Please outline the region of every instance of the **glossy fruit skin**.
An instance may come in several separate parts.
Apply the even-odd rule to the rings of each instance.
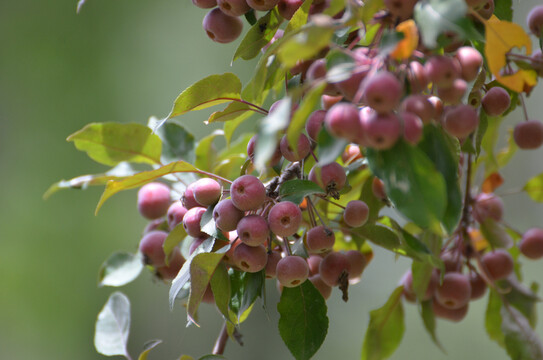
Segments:
[[[543,125],[540,121],[534,120],[529,120],[518,123],[515,127],[513,134],[514,139],[519,148],[527,150],[538,149],[543,143]]]
[[[241,33],[243,28],[243,23],[239,18],[227,15],[218,8],[214,8],[206,14],[203,20],[203,27],[210,39],[219,43],[228,43],[237,39]]]
[[[241,242],[235,249],[233,255],[233,261],[238,267],[244,271],[252,273],[258,272],[262,270],[266,267],[267,259],[268,258],[266,249],[263,245],[255,246],[249,246]]]
[[[416,115],[412,113],[408,112],[400,112],[399,116],[403,123],[403,137],[406,141],[412,145],[416,145],[422,139],[423,133],[423,127],[424,125],[421,119]]]
[[[471,295],[471,285],[467,276],[457,272],[449,272],[444,275],[441,285],[435,290],[435,299],[439,304],[448,309],[458,309],[464,306],[469,302]]]
[[[460,76],[461,71],[460,66],[456,60],[450,57],[440,55],[436,55],[429,58],[425,65],[425,70],[428,77],[436,86],[441,87],[449,87],[453,84],[454,80]]]
[[[255,210],[262,206],[266,198],[266,189],[260,180],[256,177],[252,175],[243,175],[234,180],[230,188],[230,193],[232,201],[237,208],[244,211]]]
[[[268,216],[268,223],[272,232],[277,235],[283,237],[290,236],[296,233],[302,221],[302,214],[300,208],[294,203],[287,201],[276,203],[270,210]]]
[[[263,11],[268,11],[272,9],[278,4],[279,0],[246,0],[248,5],[252,8],[256,10]]]
[[[509,108],[511,101],[509,94],[504,88],[495,86],[491,88],[484,96],[481,101],[482,106],[486,113],[491,116],[500,116]]]
[[[171,256],[169,263],[167,266],[158,267],[156,270],[158,275],[164,280],[173,280],[177,275],[186,260],[182,255],[179,248],[175,247],[170,256]]]
[[[433,310],[435,316],[444,319],[454,322],[459,322],[467,316],[468,308],[469,304],[464,305],[464,306],[457,309],[450,309],[443,306],[438,302],[434,299],[433,304],[432,302]]]
[[[483,278],[477,273],[471,273],[469,277],[471,288],[472,289],[471,293],[470,300],[475,300],[481,298],[485,295],[487,287],[487,285]]]
[[[465,46],[458,49],[455,56],[459,63],[461,68],[461,75],[464,80],[469,82],[475,80],[483,63],[483,58],[481,54],[475,49],[469,46]]]
[[[333,287],[339,284],[340,277],[343,272],[350,274],[350,263],[348,259],[344,253],[340,252],[332,252],[327,255],[323,259],[319,266],[319,273],[324,282],[328,285]]]
[[[335,242],[335,236],[333,231],[320,225],[311,229],[307,232],[306,247],[309,253],[315,254],[319,254],[324,253],[332,249]]]
[[[447,111],[443,120],[443,127],[448,133],[460,139],[463,139],[470,135],[477,127],[479,123],[479,117],[475,109],[468,105],[459,105]]]
[[[360,121],[358,107],[350,103],[341,102],[331,107],[326,114],[324,122],[328,131],[336,137],[342,138],[354,142],[362,136],[362,127]]]
[[[187,234],[195,238],[200,237],[205,235],[201,230],[200,223],[203,215],[206,211],[206,208],[200,207],[196,207],[188,210],[183,219],[183,225]]]
[[[280,149],[283,157],[289,161],[294,162],[299,161],[305,158],[309,153],[311,149],[311,144],[308,137],[304,134],[300,134],[297,143],[296,148],[292,149],[288,142],[287,135],[283,136],[280,142]]]
[[[432,104],[425,95],[408,95],[402,102],[400,106],[400,111],[412,113],[416,115],[421,119],[424,124],[429,124],[434,117],[434,108]]]
[[[163,231],[155,230],[144,235],[141,240],[139,244],[139,251],[142,253],[144,262],[145,264],[150,265],[157,267],[163,266],[165,263],[165,255],[163,249],[163,243],[168,235],[169,234]]]
[[[244,217],[238,222],[237,227],[237,232],[239,237],[241,241],[250,246],[256,246],[263,245],[269,237],[269,229],[268,224],[265,218],[259,215],[249,215]]]
[[[383,71],[365,79],[364,85],[364,92],[363,96],[365,104],[369,106],[379,113],[388,113],[398,107],[402,93],[402,86],[398,79],[391,73]]]
[[[312,181],[318,185],[325,190],[330,190],[330,189],[339,191],[345,186],[346,180],[346,174],[344,168],[336,162],[334,162],[321,167],[315,166],[311,169],[309,174],[308,179]]]
[[[276,276],[281,285],[288,287],[295,287],[300,285],[308,279],[309,275],[309,268],[306,261],[302,257],[291,255],[283,258],[277,263]]]
[[[195,200],[193,190],[195,185],[194,181],[193,183],[189,184],[185,190],[184,194],[182,196],[181,201],[183,205],[187,210],[192,208],[194,207],[198,207],[201,205]]]
[[[359,282],[361,278],[363,272],[368,263],[365,255],[357,250],[350,250],[345,253],[350,265],[349,280],[349,284],[355,284]]]
[[[324,282],[319,274],[316,274],[309,277],[309,280],[321,294],[325,300],[329,299],[331,295],[332,291],[332,287],[331,287]]]
[[[276,270],[277,264],[280,260],[282,257],[281,258],[281,253],[278,251],[273,251],[270,253],[268,253],[268,257],[267,262],[265,269],[266,278],[275,278],[276,276]]]
[[[174,227],[181,223],[184,217],[184,216],[188,210],[182,205],[181,201],[177,201],[173,203],[172,203],[168,209],[167,214],[167,218],[168,226],[171,231]]]
[[[217,4],[219,9],[224,13],[232,17],[237,17],[243,15],[251,9],[245,0],[217,0]]]
[[[518,245],[520,250],[523,255],[530,259],[538,259],[543,258],[543,229],[537,228],[531,228],[524,233],[521,240]]]
[[[319,132],[321,131],[327,111],[325,110],[317,110],[311,113],[306,122],[305,128],[308,135],[313,141],[317,141]]]
[[[192,3],[196,6],[200,8],[205,8],[203,9],[212,8],[218,5],[216,0],[192,0]]]
[[[212,179],[208,178],[203,178],[196,181],[193,190],[194,197],[197,202],[202,206],[206,207],[217,203],[221,196],[221,185],[216,181]]]
[[[512,257],[506,250],[502,249],[497,249],[482,256],[481,261],[483,268],[487,273],[490,279],[495,280],[500,280],[505,278],[512,274],[514,266],[514,262]]]
[[[473,216],[475,220],[481,223],[487,218],[489,217],[496,221],[501,221],[503,217],[504,205],[502,199],[496,195],[492,193],[481,193],[474,199],[473,212]]]
[[[364,133],[367,146],[379,150],[386,150],[392,148],[401,135],[401,125],[397,115],[393,113],[380,114],[375,113],[362,122],[363,133]]]
[[[360,200],[353,200],[346,204],[343,214],[343,218],[346,224],[351,227],[358,227],[362,226],[367,222],[369,215],[369,208],[366,203]]]
[[[527,17],[527,22],[528,26],[533,34],[537,37],[540,37],[542,33],[543,25],[543,5],[539,5],[532,8]]]
[[[137,207],[141,215],[150,220],[156,219],[166,215],[168,209],[171,201],[170,194],[170,190],[168,186],[164,184],[156,182],[152,182],[144,185],[139,189],[137,197]]]
[[[224,231],[231,231],[236,230],[238,224],[244,215],[244,212],[236,207],[231,199],[224,199],[219,202],[215,207],[213,213],[213,218],[217,227],[218,228]]]

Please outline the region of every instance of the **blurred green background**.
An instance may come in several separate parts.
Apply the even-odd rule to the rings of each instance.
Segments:
[[[236,45],[213,44],[200,27],[205,11],[194,7],[189,0],[88,0],[80,15],[75,14],[76,0],[39,1],[35,0],[0,1],[0,161],[2,177],[0,193],[0,359],[102,359],[93,348],[94,323],[97,314],[113,289],[96,287],[97,271],[103,260],[116,250],[134,251],[145,223],[136,210],[135,190],[122,193],[106,204],[96,218],[93,214],[102,189],[64,191],[43,202],[42,195],[51,183],[61,179],[106,170],[73,148],[64,138],[88,123],[109,121],[146,123],[150,115],[165,116],[178,93],[192,83],[207,75],[232,71],[244,81],[251,75],[251,63],[238,62],[231,68],[229,63]],[[170,313],[167,303],[168,286],[153,280],[150,274],[146,273],[123,290],[131,298],[133,318],[129,346],[135,357],[146,340],[158,338],[165,341],[150,355],[149,359],[173,359],[184,353],[197,357],[210,352],[221,323],[218,313],[208,305],[203,305],[200,314],[202,328],[185,328],[186,314],[180,306]],[[329,301],[330,326],[327,339],[315,359],[358,359],[369,311],[383,304],[409,263],[378,250],[360,285],[351,288],[350,302],[343,303],[337,290]],[[407,305],[406,335],[393,359],[506,359],[505,353],[488,339],[483,324],[485,299],[472,303],[468,318],[457,325],[439,321],[438,333],[449,355],[442,354],[430,341],[413,306]],[[226,353],[228,359],[289,359],[290,355],[278,336],[275,282],[268,283],[269,298],[267,312],[258,304],[249,320],[241,326],[245,347],[229,342]],[[520,229],[543,225],[543,205],[529,203],[525,194],[506,196],[506,220]],[[525,178],[543,172],[542,151],[520,153],[506,170],[504,191],[522,186]],[[528,100],[529,113],[541,120],[543,92],[538,88]],[[196,112],[180,119],[188,128],[201,135],[205,130],[201,125],[204,116]],[[543,262],[526,262],[527,280],[541,280]],[[516,5],[516,18],[523,26],[527,10],[541,1],[525,0]],[[506,121],[511,125],[520,120],[518,112]]]

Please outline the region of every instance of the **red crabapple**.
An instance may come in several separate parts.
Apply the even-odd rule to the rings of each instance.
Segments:
[[[342,160],[345,165],[348,165],[357,160],[363,158],[363,155],[361,151],[359,146],[354,144],[348,144],[345,148],[344,152],[342,154]]]
[[[348,275],[350,272],[350,263],[347,257],[344,253],[340,252],[332,252],[325,256],[319,266],[319,273],[324,282],[328,285],[333,287],[338,285],[342,274],[346,273]]]
[[[195,237],[206,236],[201,230],[200,224],[203,215],[206,211],[206,208],[200,207],[196,207],[188,210],[183,219],[183,225],[188,235]]]
[[[203,20],[203,27],[208,37],[212,40],[219,43],[228,43],[233,41],[238,38],[242,31],[243,25],[242,21],[239,18],[227,15],[218,8],[214,8],[206,14]]]
[[[392,113],[381,114],[375,113],[362,123],[363,131],[368,146],[378,150],[384,150],[389,149],[394,146],[396,142],[399,138],[401,133],[401,125],[396,114]]]
[[[469,302],[471,295],[471,285],[468,276],[457,272],[451,272],[444,274],[441,285],[438,286],[435,292],[435,298],[438,303],[444,307],[450,309],[458,309],[464,306]]]
[[[263,11],[268,11],[272,9],[278,4],[279,0],[246,0],[248,5],[252,8],[256,10]]]
[[[476,129],[479,123],[479,118],[476,110],[468,105],[459,105],[447,111],[443,119],[443,127],[448,133],[460,139],[464,139]]]
[[[355,141],[361,137],[362,127],[360,123],[359,110],[356,106],[350,103],[342,102],[336,104],[329,109],[324,119],[325,126],[331,134],[337,137],[346,139],[350,141]]]
[[[375,197],[382,201],[386,199],[387,199],[387,197],[384,182],[375,176],[372,181],[372,192]]]
[[[407,96],[402,102],[400,106],[400,111],[408,112],[412,113],[416,115],[421,119],[424,124],[427,124],[431,122],[432,118],[434,118],[434,108],[432,104],[425,95],[418,95],[416,94]]]
[[[357,250],[350,250],[345,253],[350,265],[349,280],[349,284],[354,284],[359,282],[362,274],[364,270],[367,265],[367,260],[364,254]]]
[[[364,83],[364,91],[363,95],[365,104],[369,106],[379,113],[387,113],[395,109],[399,104],[402,93],[402,86],[396,76],[389,72],[383,71],[375,74],[367,78]]]
[[[500,116],[509,108],[511,101],[509,94],[503,87],[495,86],[490,89],[484,96],[481,101],[482,106],[486,113],[491,116]]]
[[[268,224],[265,218],[259,215],[249,215],[244,217],[238,222],[237,227],[237,232],[239,237],[241,241],[250,246],[256,246],[264,244],[268,238],[269,234],[269,229]]]
[[[514,262],[512,257],[506,250],[502,249],[497,249],[482,256],[481,262],[488,275],[491,280],[500,280],[505,278],[509,276],[513,271],[514,266]]]
[[[294,149],[289,145],[288,140],[286,135],[283,136],[280,142],[280,149],[283,157],[289,161],[294,162],[299,161],[305,158],[309,153],[311,149],[311,144],[308,138],[305,134],[300,134],[295,149]]]
[[[236,229],[239,222],[244,216],[244,212],[236,207],[231,199],[224,199],[219,202],[215,207],[213,211],[213,218],[215,222],[216,227],[224,231],[232,231]]]
[[[344,168],[336,162],[331,163],[320,167],[316,165],[311,169],[309,174],[308,179],[312,181],[328,192],[333,191],[338,191],[342,189],[345,185],[346,181],[346,174]]]
[[[419,93],[423,91],[427,88],[429,81],[425,71],[424,66],[420,63],[416,61],[412,61],[409,65],[409,71],[407,75],[408,80],[413,94]]]
[[[305,128],[308,135],[312,140],[317,141],[319,134],[322,128],[325,117],[327,113],[325,110],[316,110],[310,114],[306,122]]]
[[[203,237],[194,238],[189,247],[189,255],[192,255],[197,248],[207,239],[207,236],[201,236]]]
[[[539,5],[532,8],[527,17],[527,22],[528,26],[533,34],[538,38],[542,36],[543,24],[543,5]]]
[[[171,202],[170,194],[170,190],[168,186],[164,184],[156,182],[152,182],[144,185],[139,189],[137,197],[137,204],[140,214],[146,218],[151,220],[159,218],[166,214]]]
[[[366,203],[360,200],[353,200],[348,202],[344,210],[343,217],[346,224],[351,227],[358,227],[363,226],[367,222],[369,215],[369,209]]]
[[[331,287],[324,282],[319,274],[316,274],[309,277],[309,280],[321,294],[326,301],[331,295],[332,291],[332,287]]]
[[[181,268],[185,262],[185,258],[182,255],[179,248],[175,247],[173,250],[168,266],[161,266],[156,269],[158,275],[164,280],[171,280],[175,278],[179,272]]]
[[[308,279],[309,273],[309,268],[306,260],[299,256],[291,255],[283,258],[277,263],[276,274],[277,278],[281,285],[288,287],[295,287],[300,285]]]
[[[519,123],[515,126],[514,130],[513,135],[515,142],[519,148],[524,149],[536,149],[540,147],[543,143],[543,125],[540,121],[534,120],[528,120]]]
[[[319,267],[322,260],[322,256],[320,255],[311,254],[307,259],[306,258],[309,267],[310,275],[318,274],[319,270]]]
[[[469,82],[475,80],[483,63],[483,59],[482,56],[476,49],[469,46],[465,46],[458,49],[455,56],[459,63],[461,68],[461,76],[464,80]]]
[[[201,205],[195,200],[193,190],[195,185],[194,181],[193,183],[189,184],[185,190],[184,194],[182,196],[181,201],[183,205],[186,209],[190,209]]]
[[[473,216],[475,220],[479,222],[483,222],[487,217],[489,217],[496,221],[501,221],[503,217],[504,205],[502,199],[496,195],[492,193],[481,193],[474,199],[473,210]]]
[[[432,304],[434,315],[437,317],[445,319],[454,322],[459,322],[467,315],[468,309],[469,304],[464,305],[464,306],[457,309],[450,309],[445,307],[438,303],[435,298]]]
[[[343,99],[343,95],[334,96],[323,94],[321,97],[321,106],[324,110],[328,110],[329,109],[334,105],[339,102]]]
[[[421,119],[416,115],[412,113],[408,112],[401,112],[399,115],[403,122],[403,136],[406,141],[411,144],[415,145],[422,139],[423,133],[423,127],[424,125]]]
[[[425,70],[427,75],[430,80],[435,85],[439,87],[448,87],[452,85],[455,79],[459,78],[461,71],[460,66],[456,59],[449,57],[440,55],[436,55],[429,58],[425,65]]]
[[[276,270],[277,264],[280,260],[282,257],[281,258],[281,253],[278,251],[273,251],[270,253],[268,253],[268,257],[267,262],[265,269],[266,278],[275,278],[276,276]]]
[[[537,228],[531,228],[524,233],[521,240],[518,245],[519,249],[522,254],[530,259],[539,259],[543,257],[543,229]]]
[[[249,141],[247,145],[247,154],[250,159],[250,160],[254,162],[255,149],[258,139],[258,135],[254,135]],[[270,159],[267,164],[271,167],[278,165],[281,160],[282,156],[281,151],[279,145],[277,145],[275,151]]]
[[[221,185],[216,181],[210,178],[203,178],[198,180],[194,183],[193,192],[195,200],[202,206],[206,207],[207,206],[212,205],[218,202],[221,196]]]
[[[447,87],[438,87],[438,94],[442,101],[448,104],[455,105],[460,103],[466,91],[468,86],[466,81],[462,79],[458,78],[459,79],[455,79],[451,85]]]
[[[163,249],[163,245],[168,233],[162,231],[156,230],[148,233],[143,236],[139,244],[139,250],[143,256],[143,260],[146,265],[151,265],[155,267],[159,267],[165,265],[165,254]]]
[[[403,293],[404,297],[411,302],[416,302],[416,295],[413,289],[413,279],[411,270],[409,269],[402,277],[399,284],[404,286]],[[438,272],[433,270],[424,295],[421,300],[424,301],[431,299],[434,295],[435,291],[439,284],[439,277]]]
[[[270,228],[273,233],[281,237],[285,237],[290,236],[296,233],[302,221],[302,214],[300,208],[294,203],[287,201],[276,203],[270,210],[268,216],[268,223]]]
[[[311,64],[307,70],[306,78],[309,83],[313,83],[317,81],[325,81],[327,74],[326,59],[318,59]],[[328,82],[324,90],[323,89],[324,94],[333,95],[338,95],[339,91],[334,84]]]
[[[167,212],[167,218],[168,226],[170,230],[173,230],[173,228],[182,222],[184,216],[188,210],[182,205],[181,201],[177,201],[173,203],[172,203],[168,209]]]
[[[317,254],[324,253],[332,249],[335,242],[335,237],[334,232],[330,229],[321,225],[312,228],[307,232],[306,245],[308,252],[313,254]]]
[[[236,179],[232,184],[230,188],[230,192],[231,198],[235,206],[239,209],[245,211],[258,209],[264,202],[266,198],[266,189],[260,180],[256,177],[252,175],[243,175]]]
[[[217,0],[192,0],[192,3],[196,6],[200,8],[205,8],[203,9],[212,8],[216,6],[217,6]]]
[[[243,15],[251,9],[248,5],[246,0],[217,0],[217,4],[219,9],[224,13],[232,17],[237,17]]]
[[[288,20],[290,20],[298,8],[303,4],[304,0],[280,0],[277,6],[280,15],[284,18]]]
[[[264,269],[266,265],[268,256],[266,249],[263,245],[255,246],[249,246],[241,242],[235,249],[233,255],[233,261],[238,267],[244,271],[252,273],[258,272]]]
[[[486,294],[487,285],[483,278],[477,273],[471,273],[469,277],[470,284],[472,289],[471,294],[470,300],[475,300],[480,298],[484,296],[485,292]]]

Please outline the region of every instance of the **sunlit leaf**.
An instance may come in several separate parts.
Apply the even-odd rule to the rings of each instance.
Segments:
[[[141,258],[138,254],[134,254],[125,252],[116,252],[109,257],[101,266],[99,271],[98,286],[112,286],[116,287],[125,285],[136,279],[139,275],[144,266]]]
[[[291,18],[288,23],[285,31],[285,35],[298,29],[305,25],[307,23],[310,7],[314,0],[306,0],[296,11]]]
[[[121,191],[136,188],[161,177],[170,174],[181,172],[191,172],[198,173],[202,171],[185,161],[177,161],[161,167],[155,170],[142,172],[136,174],[119,181],[109,181],[106,186],[105,190],[98,203],[95,213],[97,213],[103,204],[112,196]]]
[[[396,251],[400,248],[401,244],[398,235],[394,231],[389,228],[385,226],[373,224],[367,224],[359,228],[351,229],[351,233],[362,237],[372,242],[377,245],[389,250]]]
[[[524,185],[523,190],[528,194],[531,199],[537,202],[543,202],[543,173],[542,173],[538,175],[534,177],[533,177]]]
[[[106,303],[98,315],[96,323],[94,342],[95,347],[98,353],[108,356],[120,355],[130,359],[127,349],[127,345],[130,325],[130,303],[128,298],[121,292],[116,292],[111,294]]]
[[[160,164],[161,148],[161,140],[157,135],[152,133],[152,130],[145,126],[140,124],[100,123],[91,123],[68,137],[66,141],[73,141],[77,149],[83,151],[87,152],[88,156],[97,162],[105,165],[114,166],[123,161],[137,163]]]
[[[463,34],[463,28],[457,23],[466,16],[467,6],[465,0],[450,0],[446,1],[438,0],[422,0],[417,2],[414,11],[414,18],[419,29],[422,41],[427,48],[435,48],[437,45],[437,39],[439,35],[446,31],[452,31],[458,34]]]
[[[215,138],[224,134],[223,130],[215,130],[210,134],[202,138],[198,143],[195,150],[196,158],[194,164],[196,167],[201,169],[205,171],[211,171],[214,166],[216,162],[216,150],[213,146],[213,142]]]
[[[313,25],[308,25],[297,33],[289,37],[281,44],[277,50],[277,55],[279,59],[287,68],[291,68],[300,60],[306,60],[316,55],[324,48],[329,45],[329,42],[334,32],[333,27],[332,26],[328,26],[312,24]]]
[[[323,127],[319,133],[317,141],[318,145],[318,150],[317,155],[319,160],[318,164],[322,167],[335,161],[343,152],[348,142],[344,139],[334,137],[329,133],[325,127]]]
[[[139,360],[147,360],[148,356],[148,355],[152,349],[153,349],[157,346],[162,343],[162,340],[152,340],[144,344],[144,349],[142,353],[140,355],[138,359]]]
[[[281,201],[290,201],[300,205],[304,197],[313,194],[325,194],[325,192],[322,188],[312,181],[299,179],[295,179],[284,182],[281,186],[279,193],[281,197]]]
[[[292,149],[297,149],[298,139],[304,128],[308,117],[320,102],[322,92],[326,84],[320,84],[322,85],[311,88],[305,95],[298,108],[294,113],[287,130],[287,139],[289,144]]]
[[[219,263],[214,272],[211,278],[210,282],[211,290],[212,290],[216,306],[224,317],[225,319],[229,320],[230,318],[229,307],[228,307],[231,295],[231,287],[230,280],[226,266],[224,263]]]
[[[279,324],[279,330],[281,337],[296,360],[306,360],[311,358],[315,354],[322,344],[327,334],[328,326],[327,307],[323,297],[310,281],[306,281],[299,286],[290,288],[284,287],[277,308],[280,315]]]
[[[282,99],[280,103],[275,110],[262,120],[260,124],[260,128],[258,134],[258,141],[255,148],[255,157],[254,164],[257,169],[264,170],[268,161],[273,155],[276,149],[278,141],[278,133],[286,128],[290,119],[291,107],[291,99],[287,97]]]
[[[207,288],[214,272],[216,268],[224,256],[224,253],[201,253],[193,258],[190,265],[190,277],[191,281],[190,292],[187,308],[187,312],[188,320],[196,324],[195,317],[196,312]]]
[[[373,18],[374,15],[380,10],[385,8],[383,0],[368,0],[363,2],[362,21],[366,24],[370,24],[370,22]]]
[[[232,73],[226,73],[221,75],[211,75],[193,84],[186,89],[178,96],[174,102],[173,108],[167,118],[172,118],[190,111],[199,110],[223,103],[231,101],[235,99],[240,99],[241,87],[241,83],[237,76]]]
[[[159,127],[160,120],[153,117],[149,119],[148,127],[155,131],[162,141],[162,162],[166,164],[175,161],[182,160],[193,163],[194,159],[195,137],[189,132],[180,124],[173,120],[169,120]]]
[[[403,287],[396,288],[384,306],[370,312],[370,322],[367,329],[362,350],[361,360],[379,360],[388,358],[396,349],[399,345],[403,336],[405,330],[403,305],[401,300]]]
[[[207,120],[207,123],[219,122],[223,122],[235,120],[240,119],[246,119],[255,113],[255,108],[243,102],[235,101],[229,104],[225,109],[212,113]]]
[[[169,262],[169,255],[172,253],[173,249],[179,245],[187,235],[187,234],[182,222],[174,227],[171,231],[169,231],[168,235],[164,241],[163,246],[164,254],[165,252],[166,266]]]
[[[418,30],[416,25],[414,21],[411,19],[403,22],[396,26],[396,31],[404,34],[404,38],[397,44],[395,48],[390,54],[390,55],[397,60],[401,60],[408,59],[416,48],[417,48],[419,40]]]
[[[42,198],[47,199],[52,195],[58,191],[64,189],[85,189],[89,186],[96,186],[105,185],[108,181],[113,180],[120,180],[125,177],[120,177],[103,174],[95,174],[93,175],[84,175],[73,178],[69,180],[62,180],[56,183],[52,184],[44,194]]]
[[[283,20],[276,9],[274,8],[265,15],[259,18],[255,25],[253,25],[246,34],[237,49],[232,60],[234,61],[241,57],[245,60],[251,59],[257,56],[262,48],[270,42]]]
[[[230,270],[231,294],[232,294],[229,306],[232,311],[239,322],[243,321],[242,317],[255,301],[257,297],[261,294],[262,288],[264,285],[264,275],[262,272],[252,273],[235,270]]]

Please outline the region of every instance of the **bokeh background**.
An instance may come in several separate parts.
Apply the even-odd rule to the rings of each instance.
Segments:
[[[51,183],[61,179],[105,170],[74,148],[65,138],[88,123],[109,121],[145,123],[150,115],[165,116],[178,93],[192,83],[210,74],[234,71],[244,82],[251,76],[252,63],[237,62],[231,68],[229,62],[236,46],[214,44],[206,38],[200,23],[206,11],[194,7],[189,0],[89,0],[78,16],[75,11],[77,0],[20,0],[0,2],[0,358],[13,360],[42,359],[102,359],[93,348],[94,323],[97,314],[113,289],[96,287],[98,267],[111,253],[118,250],[135,251],[145,222],[136,211],[136,190],[121,193],[105,205],[96,218],[93,213],[102,189],[62,191],[45,202],[41,197]],[[150,359],[173,359],[184,353],[197,357],[210,352],[221,323],[219,314],[210,305],[203,305],[200,312],[201,328],[185,328],[186,314],[180,306],[170,313],[167,302],[168,286],[153,280],[147,272],[122,290],[131,298],[133,316],[129,348],[135,358],[146,340],[160,338],[165,342],[150,354]],[[330,322],[328,337],[315,359],[358,359],[369,311],[382,305],[409,263],[377,250],[376,255],[360,284],[351,288],[351,301],[343,304],[337,291],[328,302]],[[399,349],[391,359],[506,359],[505,353],[488,339],[484,329],[485,299],[472,303],[468,318],[458,324],[438,322],[438,333],[448,355],[437,350],[424,330],[415,307],[407,305],[406,333]],[[275,285],[268,283],[268,306],[265,312],[259,302],[249,320],[241,326],[245,347],[229,343],[225,355],[230,359],[291,359],[278,334]],[[543,224],[543,205],[530,203],[524,194],[506,196],[506,220],[522,230]],[[520,153],[506,170],[504,192],[522,186],[525,179],[543,171],[542,151]],[[194,113],[181,118],[181,122],[199,136],[210,130],[202,126],[205,115]],[[528,100],[529,113],[543,121],[543,92],[538,88]],[[534,0],[515,1],[516,19],[523,25],[528,9],[541,2]],[[525,262],[526,280],[541,280],[543,262]],[[506,121],[510,126],[521,120],[521,114],[515,113]]]

